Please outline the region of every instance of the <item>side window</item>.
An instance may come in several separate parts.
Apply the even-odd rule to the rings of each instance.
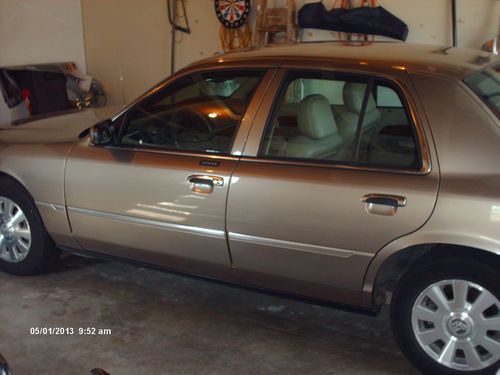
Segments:
[[[185,151],[228,154],[230,150],[241,120],[244,115],[263,74],[263,71],[221,71],[194,74],[179,79],[167,88],[138,104],[127,113],[120,141],[121,145],[131,145],[137,147],[153,147]]]
[[[260,156],[266,158],[313,160],[330,163],[364,165],[388,168],[418,169],[420,165],[419,151],[414,130],[410,120],[402,97],[389,82],[370,78],[328,73],[289,72],[270,118],[260,151]],[[364,107],[365,94],[368,100]]]
[[[387,86],[381,85],[377,85],[376,98],[377,106],[379,109],[384,108],[403,108],[403,105],[397,93],[391,88]]]

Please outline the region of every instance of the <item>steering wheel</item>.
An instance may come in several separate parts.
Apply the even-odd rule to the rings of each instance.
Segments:
[[[131,143],[135,144],[139,142],[146,145],[161,145],[174,144],[176,148],[180,148],[174,133],[170,129],[178,126],[178,124],[158,117],[148,117],[149,123],[140,125],[137,129],[123,136]]]
[[[170,118],[170,123],[173,123],[173,133],[175,133],[174,137],[184,142],[202,143],[210,140],[214,138],[216,134],[213,124],[201,113],[184,109],[181,108],[175,111]],[[174,129],[180,130],[176,134]],[[193,129],[196,127],[200,129],[197,130]]]
[[[208,141],[215,137],[215,131],[211,122],[201,114],[197,112],[186,110],[181,108],[176,110],[166,118],[166,116],[158,116],[149,114],[147,123],[138,124],[137,129],[133,131],[125,136],[133,143],[140,141],[141,144],[162,145],[170,145],[181,149],[181,145],[187,143],[192,143],[196,144]]]

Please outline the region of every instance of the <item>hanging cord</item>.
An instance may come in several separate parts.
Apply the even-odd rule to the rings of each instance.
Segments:
[[[223,20],[219,19],[222,24],[220,28],[219,33],[222,49],[225,51],[232,51],[238,49],[242,49],[250,47],[252,40],[252,32],[250,27],[250,23],[248,19],[244,19],[244,24],[237,28],[229,27],[224,26]]]
[[[370,34],[364,34],[344,32],[337,32],[338,38],[339,41],[343,41],[345,45],[352,46],[361,44],[362,45],[367,45],[372,44],[375,40],[375,36]],[[341,0],[340,3],[339,9],[352,9],[356,7],[353,4],[354,0]],[[361,0],[359,7],[363,7],[366,6],[374,8],[378,6],[378,0]],[[337,9],[337,0],[335,0],[333,4],[332,9]],[[355,41],[355,44],[350,43]],[[357,39],[353,39],[354,36]]]
[[[187,34],[190,34],[191,32],[189,24],[189,20],[188,20],[186,11],[185,2],[184,0],[178,0],[181,2],[183,14],[184,17],[186,22],[186,26],[184,27],[176,24],[177,18],[177,14],[172,14],[172,11],[171,0],[167,0],[167,5],[168,17],[170,25],[176,29],[177,30]],[[179,1],[177,0],[172,0],[175,1]]]
[[[235,29],[228,28],[222,25],[221,24],[220,31],[220,36],[222,48],[226,51],[232,51],[230,50],[249,48],[251,41],[251,31],[250,26],[248,21],[242,27]]]
[[[171,0],[166,0],[167,9],[168,17],[169,22],[172,28],[171,35],[172,33],[171,42],[171,74],[175,73],[175,70],[176,44],[182,41],[182,35],[180,39],[181,40],[177,40],[176,32],[179,31],[186,34],[190,34],[191,32],[188,19],[184,0],[172,0],[175,2],[172,4]],[[176,22],[179,17],[178,12],[178,1],[181,1],[182,9],[183,13],[182,17],[184,18],[186,23],[186,27],[180,26]]]
[[[368,6],[374,8],[378,6],[377,1],[378,0],[362,0],[360,7],[364,6]]]

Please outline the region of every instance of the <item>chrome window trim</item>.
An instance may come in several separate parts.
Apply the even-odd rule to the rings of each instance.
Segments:
[[[126,121],[126,113],[131,110],[137,105],[165,88],[176,81],[192,74],[229,71],[236,71],[240,70],[243,74],[245,70],[259,71],[260,69],[263,73],[252,97],[234,135],[230,151],[226,153],[221,153],[222,156],[232,155],[239,156],[243,150],[254,120],[262,103],[266,92],[275,75],[278,70],[276,66],[271,66],[268,64],[258,64],[255,66],[251,66],[239,64],[228,64],[223,67],[217,66],[206,66],[198,68],[186,69],[166,79],[145,93],[123,109],[120,113],[111,118],[111,121],[115,121],[123,115]],[[189,155],[193,154],[218,155],[214,153],[184,150],[179,152],[174,149],[167,149],[159,147],[145,147],[146,150],[153,150],[157,148],[168,152]],[[129,147],[122,145],[108,145],[118,149],[141,150],[144,148],[136,147]],[[90,141],[88,145],[93,145]],[[122,130],[120,129],[120,135]]]
[[[258,69],[267,70],[271,70],[277,67],[267,63],[257,64],[250,66],[239,63],[235,64],[227,63],[223,66],[217,65],[189,66],[170,76],[154,86],[138,97],[129,104],[122,108],[120,112],[111,117],[111,121],[114,121],[123,115],[139,103],[148,98],[180,78],[182,78],[194,73],[201,73],[228,70],[247,69],[260,70]],[[264,74],[261,84],[264,80],[266,74]]]
[[[422,175],[428,175],[432,170],[432,165],[430,149],[423,123],[420,119],[418,115],[416,102],[406,84],[397,77],[375,71],[371,71],[348,69],[323,65],[320,65],[314,62],[295,62],[289,61],[284,63],[280,66],[279,73],[275,75],[275,80],[263,99],[263,103],[264,111],[266,111],[264,125],[260,125],[261,130],[258,145],[253,145],[252,149],[245,149],[243,153],[242,160],[266,163],[270,163],[303,166],[310,166],[334,169],[347,169],[361,171],[379,172],[397,174]],[[282,84],[286,78],[286,73],[290,70],[301,70],[313,72],[320,71],[355,75],[388,81],[396,87],[406,103],[405,107],[409,111],[408,115],[416,134],[418,145],[420,150],[422,165],[420,169],[411,169],[370,166],[366,165],[344,164],[332,162],[319,162],[300,160],[285,160],[277,158],[263,158],[258,155],[260,147],[260,142],[265,135],[269,115],[271,112],[277,96]],[[404,71],[405,77],[409,77],[408,72]],[[255,130],[253,136],[256,137]]]
[[[176,156],[183,156],[200,158],[205,159],[213,159],[235,161],[239,160],[239,157],[228,154],[204,153],[184,151],[178,151],[166,149],[157,148],[151,148],[143,147],[145,148],[129,147],[108,145],[103,147],[112,150],[116,150],[136,152],[140,152],[156,154],[160,154]],[[100,146],[95,146],[89,143],[90,146],[94,147],[98,147]]]
[[[134,224],[145,225],[178,232],[199,235],[217,238],[225,238],[225,231],[184,225],[170,223],[148,219],[99,211],[92,210],[74,207],[68,207],[68,213],[76,213],[89,216],[105,218]]]
[[[242,156],[239,162],[252,162],[268,164],[272,164],[307,167],[313,167],[331,169],[336,169],[357,171],[372,172],[395,174],[399,174],[420,176],[424,176],[430,174],[430,171],[422,172],[418,170],[404,169],[389,169],[365,166],[361,166],[350,164],[338,164],[323,162],[325,163],[318,163],[301,160],[266,159],[256,157]]]
[[[233,232],[229,232],[228,235],[229,241],[234,241],[267,246],[277,247],[297,251],[338,257],[343,258],[349,258],[356,255],[366,257],[373,258],[374,254],[363,252],[329,247],[317,245],[281,240],[237,233]]]
[[[247,109],[247,110],[239,125],[237,132],[235,135],[230,153],[231,155],[240,156],[243,152],[247,142],[254,121],[257,116],[260,109],[265,98],[266,93],[269,89],[279,69],[268,68],[266,73],[262,78]]]

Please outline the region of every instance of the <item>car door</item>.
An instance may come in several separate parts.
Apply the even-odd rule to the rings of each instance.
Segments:
[[[68,159],[65,178],[66,201],[69,219],[74,237],[84,249],[110,255],[129,258],[144,262],[192,272],[200,272],[209,275],[231,268],[225,232],[225,210],[230,177],[238,161],[239,130],[245,133],[263,93],[266,73],[265,69],[208,69],[207,71],[187,73],[155,88],[113,121],[118,137],[112,144],[105,146],[92,145],[88,137],[81,140],[72,151]]]
[[[394,239],[416,230],[426,222],[434,207],[438,186],[437,166],[431,166],[431,158],[422,120],[417,114],[410,85],[405,84],[406,73],[397,71],[397,79],[385,74],[343,72],[328,68],[321,71],[291,65],[289,69],[280,71],[266,97],[252,128],[243,156],[233,175],[228,200],[227,227],[232,259],[244,282],[311,297],[334,300],[349,304],[359,304],[364,275],[368,265],[378,250]]]

